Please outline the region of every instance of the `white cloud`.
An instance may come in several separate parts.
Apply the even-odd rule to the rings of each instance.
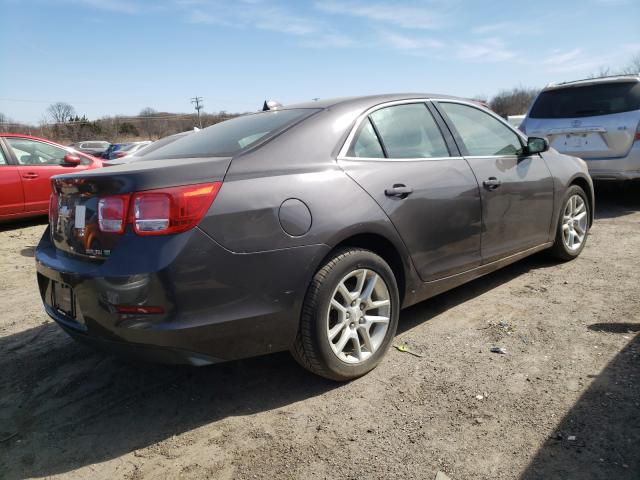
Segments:
[[[177,4],[183,7],[188,22],[196,24],[205,24],[220,25],[232,28],[251,28],[275,32],[302,38],[299,45],[314,48],[324,47],[341,48],[356,45],[350,36],[335,31],[324,23],[317,20],[295,14],[286,9],[261,0],[242,0],[238,2],[224,2],[213,0],[178,0]]]
[[[433,7],[428,8],[426,7],[421,8],[391,3],[373,3],[360,0],[347,0],[343,1],[329,0],[317,1],[314,4],[316,8],[326,13],[349,16],[361,17],[376,22],[389,24],[404,28],[415,29],[436,29],[442,27],[446,22],[446,18],[443,13],[434,11]]]
[[[132,14],[140,12],[142,7],[137,2],[124,0],[69,0],[69,2],[78,5],[95,9],[119,13]]]
[[[581,48],[576,48],[569,51],[564,52],[556,50],[553,54],[541,61],[541,63],[547,65],[563,65],[574,61],[581,56],[582,52]]]
[[[456,49],[456,56],[460,59],[475,62],[499,62],[509,60],[516,57],[516,53],[509,49],[507,45],[501,40],[497,38],[486,38],[473,43],[463,43],[458,45]]]
[[[443,43],[437,40],[427,38],[411,37],[391,32],[382,32],[380,35],[382,42],[387,46],[400,50],[417,50],[438,49],[443,47]]]
[[[472,28],[472,32],[476,34],[483,34],[481,35],[490,34],[496,32],[506,32],[513,31],[513,25],[509,23],[505,22],[489,24],[482,25]]]

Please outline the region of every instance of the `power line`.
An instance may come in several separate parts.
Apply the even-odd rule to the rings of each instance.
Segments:
[[[197,96],[192,98],[191,99],[191,104],[195,104],[195,108],[197,111],[199,126],[201,128],[202,128],[202,124],[200,115],[200,111],[203,107],[203,97],[199,97]]]

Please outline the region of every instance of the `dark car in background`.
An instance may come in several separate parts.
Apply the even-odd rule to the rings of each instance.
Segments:
[[[183,132],[176,134],[167,136],[140,148],[136,151],[130,154],[121,156],[107,162],[103,165],[108,166],[120,165],[138,160],[146,155],[151,153],[164,146],[188,135],[195,131],[191,130],[189,131]]]
[[[134,153],[152,143],[151,141],[141,141],[137,142],[133,142],[121,144],[117,144],[116,148],[112,150],[107,154],[106,158],[110,160],[122,158],[134,154]]]
[[[532,105],[520,128],[529,135],[547,138],[553,148],[560,152],[581,157],[586,161],[592,178],[599,180],[619,180],[640,179],[640,74],[595,78],[547,85],[540,93]]]
[[[36,250],[38,286],[46,311],[70,336],[98,347],[153,360],[201,365],[289,349],[302,366],[329,379],[348,380],[367,373],[382,359],[396,332],[400,310],[544,249],[561,260],[571,260],[582,252],[593,217],[594,193],[585,162],[549,149],[544,139],[523,136],[495,114],[471,102],[441,95],[406,94],[373,96],[311,102],[233,118],[174,141],[132,163],[79,174],[56,176],[49,225]]]
[[[111,144],[105,141],[82,141],[68,145],[76,150],[76,151],[98,157],[102,157]]]

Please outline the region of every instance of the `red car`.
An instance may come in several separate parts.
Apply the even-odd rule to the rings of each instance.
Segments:
[[[47,214],[51,189],[51,183],[50,178],[54,175],[73,172],[102,167],[102,161],[93,157],[44,139],[26,135],[14,134],[0,134],[0,221],[15,219],[31,216]]]

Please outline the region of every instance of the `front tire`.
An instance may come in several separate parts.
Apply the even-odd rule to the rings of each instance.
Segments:
[[[364,375],[378,364],[388,349],[396,332],[399,314],[399,294],[396,280],[392,270],[384,260],[373,252],[363,249],[351,248],[337,251],[320,269],[315,275],[305,297],[298,333],[292,349],[293,356],[303,367],[318,375],[337,381],[347,381]]]
[[[590,207],[588,199],[583,189],[576,185],[572,185],[567,191],[564,197],[556,231],[556,235],[554,243],[550,251],[555,258],[562,261],[568,261],[573,259],[580,255],[585,246],[589,228],[590,216]]]

